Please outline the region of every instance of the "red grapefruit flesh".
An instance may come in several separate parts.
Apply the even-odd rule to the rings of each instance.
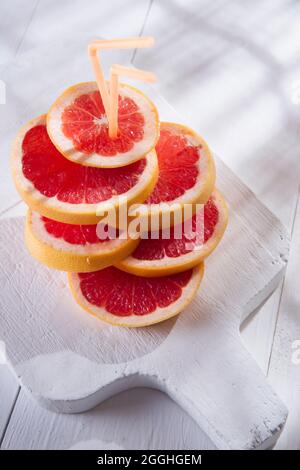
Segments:
[[[120,83],[119,93],[118,122],[118,134],[116,139],[110,139],[108,132],[108,122],[100,94],[94,81],[86,83],[80,83],[69,88],[59,97],[49,110],[47,121],[47,128],[52,141],[61,153],[67,158],[83,165],[107,168],[118,167],[127,165],[142,158],[154,147],[158,138],[158,132],[159,126],[157,110],[151,101],[142,93],[136,89]]]
[[[158,159],[159,173],[158,180],[154,189],[145,202],[148,214],[163,213],[169,211],[172,204],[176,203],[181,207],[185,204],[202,203],[206,202],[214,189],[215,177],[215,169],[212,155],[206,143],[200,136],[190,129],[185,126],[174,123],[161,122],[160,130],[160,137],[156,147],[156,151]]]
[[[76,300],[83,308],[100,319],[118,326],[137,327],[150,325],[167,319],[181,312],[191,301],[195,295],[203,275],[203,264],[185,272],[159,278],[144,278],[121,271],[114,267],[110,267],[94,273],[84,274],[73,273],[69,275],[70,285]]]
[[[203,208],[193,216],[191,220],[182,225],[181,229],[180,238],[178,238],[177,226],[170,228],[170,233],[165,230],[159,232],[157,240],[151,236],[151,232],[148,239],[142,239],[140,243],[132,254],[118,263],[118,268],[131,273],[142,276],[162,276],[169,274],[180,272],[197,265],[202,261],[214,250],[224,234],[227,225],[228,215],[227,207],[224,199],[219,192],[215,190],[210,198]]]
[[[150,153],[144,158],[125,167],[105,169],[82,166],[66,159],[56,148],[52,143],[47,132],[45,115],[28,123],[19,133],[16,139],[13,151],[13,173],[16,186],[25,202],[33,209],[45,216],[65,223],[82,224],[96,224],[102,217],[96,215],[113,208],[118,210],[119,204],[119,196],[125,196],[129,205],[138,202],[143,202],[150,193],[156,182],[158,169],[156,155],[154,151]]]

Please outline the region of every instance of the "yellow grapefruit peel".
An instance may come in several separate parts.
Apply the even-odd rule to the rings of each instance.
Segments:
[[[59,246],[59,241],[53,237],[52,244],[50,236],[42,238],[43,230],[41,230],[42,223],[39,224],[39,230],[37,230],[37,218],[41,216],[38,214],[33,214],[31,210],[28,210],[26,219],[25,230],[25,243],[31,255],[43,264],[54,269],[70,272],[91,272],[99,270],[112,265],[118,260],[120,260],[127,256],[137,247],[139,240],[127,239],[104,242],[87,246],[73,245],[69,244],[68,250],[64,249],[63,246]],[[63,245],[68,245],[64,241]],[[34,215],[35,221],[33,219]]]

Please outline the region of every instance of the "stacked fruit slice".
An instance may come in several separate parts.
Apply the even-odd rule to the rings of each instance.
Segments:
[[[35,258],[49,267],[69,272],[70,286],[76,300],[85,309],[102,320],[118,325],[135,327],[156,323],[176,315],[190,303],[195,294],[203,276],[203,260],[214,250],[224,233],[227,222],[227,209],[225,201],[215,188],[215,174],[213,158],[207,145],[196,133],[181,125],[172,123],[159,123],[157,110],[152,102],[141,92],[126,85],[119,85],[118,137],[112,140],[108,134],[108,123],[100,95],[94,82],[75,85],[65,91],[54,103],[47,114],[33,120],[19,131],[13,147],[12,165],[15,184],[22,198],[29,206],[26,222],[25,237],[28,249]],[[140,227],[147,223],[148,231],[139,233],[139,237],[134,236],[118,222],[120,213],[125,210],[127,222],[136,220],[132,207],[138,204]],[[108,227],[104,215],[116,212],[115,223]],[[187,218],[184,208],[190,206]]]

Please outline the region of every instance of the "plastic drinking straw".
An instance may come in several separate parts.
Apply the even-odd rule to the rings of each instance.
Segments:
[[[97,84],[102,100],[104,108],[109,124],[109,136],[113,138],[117,138],[118,124],[118,80],[118,75],[125,75],[147,81],[153,81],[154,77],[150,72],[145,72],[145,75],[140,74],[144,71],[138,71],[138,69],[131,69],[127,67],[123,67],[118,65],[112,67],[118,67],[114,71],[110,73],[110,91],[108,91],[100,60],[97,53],[100,49],[109,49],[118,48],[122,49],[131,48],[142,48],[154,46],[154,38],[150,37],[138,37],[134,38],[119,39],[105,40],[94,40],[88,47],[88,53],[91,61]],[[134,70],[129,76],[128,70]],[[109,95],[113,93],[113,98]]]
[[[153,73],[139,69],[122,66],[123,65],[113,64],[110,70],[110,91],[109,95],[110,101],[109,110],[109,137],[113,139],[117,137],[118,127],[118,101],[119,77],[120,75],[129,77],[148,82],[152,82],[156,80],[156,77]]]

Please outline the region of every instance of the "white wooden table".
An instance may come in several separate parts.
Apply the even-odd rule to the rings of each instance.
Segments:
[[[264,306],[243,328],[243,337],[249,349],[290,411],[287,424],[275,448],[282,449],[300,449],[300,366],[292,362],[293,342],[300,339],[300,284],[299,280],[300,252],[299,244],[300,224],[299,186],[300,178],[299,150],[300,86],[300,3],[281,0],[270,0],[247,2],[195,0],[162,2],[158,0],[113,0],[109,2],[74,0],[60,2],[51,0],[3,0],[0,6],[0,75],[9,64],[40,43],[67,38],[80,32],[101,36],[151,34],[157,38],[156,55],[144,51],[132,54],[133,63],[156,72],[159,78],[158,88],[176,109],[189,120],[207,139],[211,146],[292,232],[292,248],[285,281]],[[191,419],[165,395],[153,390],[139,389],[126,392],[109,400],[85,416],[78,427],[73,416],[61,416],[42,409],[29,399],[4,364],[0,366],[0,441],[2,449],[27,448],[102,448],[197,449],[212,448],[212,444]],[[23,213],[25,208],[19,201],[8,175],[6,170],[1,175],[1,218]],[[6,149],[0,148],[2,164],[7,165]],[[99,439],[89,440],[89,427]]]

